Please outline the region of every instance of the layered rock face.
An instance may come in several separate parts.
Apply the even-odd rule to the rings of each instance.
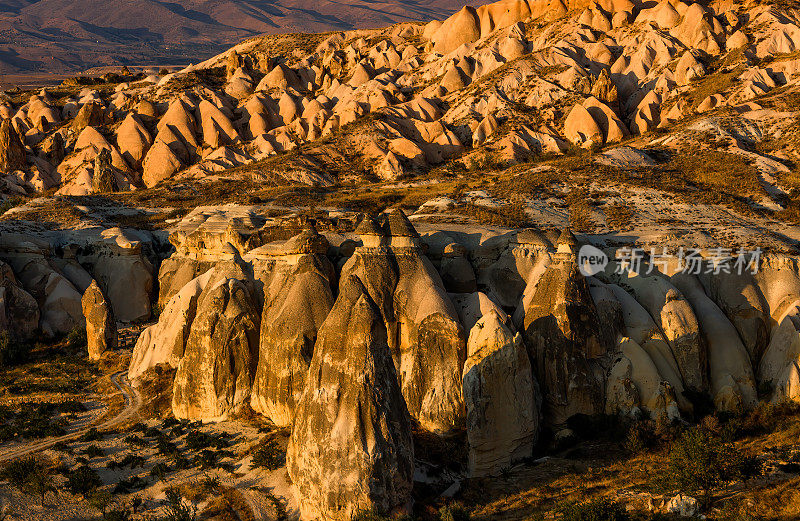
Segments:
[[[342,279],[337,301],[320,330],[309,372],[307,385],[298,405],[287,454],[288,473],[299,493],[301,515],[302,519],[348,520],[360,509],[388,513],[409,507],[414,466],[411,427],[388,344],[386,327],[379,308],[369,295],[367,289],[355,275]]]

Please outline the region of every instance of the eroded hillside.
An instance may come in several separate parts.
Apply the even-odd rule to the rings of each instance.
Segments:
[[[105,370],[126,400],[123,410],[153,441],[133,441],[153,452],[142,465],[186,488],[193,467],[165,460],[191,445],[198,468],[231,468],[229,508],[274,501],[302,520],[410,513],[422,519],[452,519],[454,495],[479,519],[570,518],[567,502],[611,498],[592,507],[631,516],[701,512],[718,519],[742,519],[748,509],[771,520],[796,517],[796,405],[800,397],[800,268],[798,262],[797,112],[800,16],[792,4],[648,2],[561,3],[518,0],[464,9],[442,22],[400,24],[381,30],[258,37],[181,72],[146,77],[123,71],[86,87],[66,83],[54,90],[7,93],[0,107],[0,165],[7,209],[0,219],[0,328],[26,345],[86,330],[86,353]],[[212,460],[188,434],[214,431],[225,455]],[[165,488],[126,473],[147,501],[157,512]],[[707,462],[706,484],[677,480],[688,461]],[[207,498],[221,483],[194,497],[212,518],[219,505]],[[264,458],[270,471],[246,472],[246,464]],[[244,446],[261,433],[264,448]]]

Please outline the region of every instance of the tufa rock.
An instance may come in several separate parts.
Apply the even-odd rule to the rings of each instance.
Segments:
[[[9,173],[25,168],[26,158],[25,148],[10,119],[3,119],[0,123],[0,173]]]
[[[192,324],[184,355],[178,366],[173,386],[172,410],[177,419],[220,421],[237,414],[249,399],[258,344],[259,317],[250,289],[239,279],[224,278],[207,287],[200,296],[197,307],[197,317]]]
[[[357,276],[344,279],[335,305],[320,330],[308,376],[308,384],[299,403],[287,452],[287,471],[298,492],[301,520],[349,521],[359,510],[372,510],[385,514],[408,508],[410,502],[414,464],[411,428],[387,341],[387,331],[379,309]]]
[[[98,360],[106,350],[117,348],[117,336],[116,323],[112,310],[96,282],[94,280],[84,293],[82,299],[83,314],[86,320],[86,328],[89,356],[90,360]]]
[[[463,391],[467,414],[467,437],[469,444],[469,467],[471,476],[499,475],[502,470],[523,459],[531,456],[536,442],[540,425],[539,410],[541,403],[538,387],[535,383],[527,353],[520,334],[513,334],[507,325],[508,317],[501,317],[497,311],[491,310],[471,328],[468,343],[468,356],[463,369]]]
[[[108,193],[116,191],[116,181],[111,163],[111,153],[109,149],[102,148],[95,160],[92,181],[92,186],[94,193]]]
[[[536,284],[531,300],[524,309],[523,329],[530,357],[534,363],[544,399],[543,414],[546,422],[552,426],[564,424],[568,418],[576,414],[590,415],[602,412],[604,405],[604,394],[603,383],[596,375],[594,370],[595,360],[605,355],[609,347],[601,343],[600,321],[585,278],[580,274],[576,263],[568,258],[549,266]]]

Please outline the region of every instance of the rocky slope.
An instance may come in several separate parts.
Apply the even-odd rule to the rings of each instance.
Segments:
[[[127,376],[141,386],[157,373],[172,382],[170,414],[183,419],[218,421],[254,413],[291,432],[287,463],[303,519],[347,519],[360,508],[399,513],[408,509],[412,484],[425,464],[414,452],[420,439],[464,440],[471,477],[491,476],[532,455],[538,440],[569,437],[569,418],[609,414],[668,423],[690,418],[708,406],[729,413],[751,410],[760,402],[800,402],[800,276],[795,178],[797,62],[792,38],[800,34],[794,11],[753,3],[547,3],[518,1],[464,9],[444,21],[306,38],[268,37],[246,41],[220,56],[178,73],[85,90],[17,94],[3,103],[0,152],[6,186],[16,197],[0,220],[0,327],[20,337],[64,334],[87,323],[94,357],[114,344],[110,316],[121,322],[152,321],[137,340]],[[610,261],[589,274],[578,252],[587,245]]]
[[[194,0],[170,3],[145,0],[128,1],[109,9],[107,3],[98,1],[28,0],[0,4],[0,45],[5,50],[0,57],[0,73],[40,71],[57,72],[80,71],[91,67],[128,64],[151,65],[195,62],[198,56],[211,56],[242,39],[260,34],[315,32],[382,27],[393,23],[444,18],[461,7],[463,3],[454,0],[365,2],[361,0],[342,2],[317,1],[311,7],[295,0],[271,2],[256,0]]]

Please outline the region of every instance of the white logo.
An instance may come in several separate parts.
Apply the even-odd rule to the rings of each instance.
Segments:
[[[579,250],[577,259],[580,272],[585,276],[592,276],[605,270],[609,260],[608,256],[601,250],[591,245],[584,245]]]

